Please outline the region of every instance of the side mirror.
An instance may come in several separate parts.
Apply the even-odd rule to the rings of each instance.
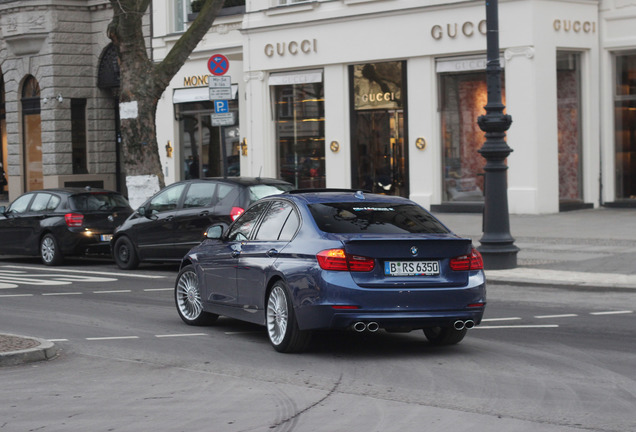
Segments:
[[[218,225],[215,225],[209,226],[205,233],[205,238],[208,239],[221,239],[223,235],[224,228],[223,225],[216,224]]]
[[[0,206],[0,213],[5,214],[6,212],[6,206]]]
[[[145,207],[142,206],[137,209],[137,213],[141,216],[145,216],[145,209],[146,211]]]

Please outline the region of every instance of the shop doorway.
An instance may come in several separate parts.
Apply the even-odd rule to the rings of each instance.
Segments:
[[[636,52],[623,55],[616,55],[615,60],[615,85],[614,105],[615,127],[615,161],[616,201],[615,205],[625,205],[631,207],[636,206]]]
[[[352,145],[352,187],[377,193],[409,197],[406,138],[405,89],[406,78],[404,62],[386,62],[373,64],[355,65],[350,68],[353,110],[351,119]]]
[[[196,102],[194,103],[184,103],[176,105],[178,112],[180,129],[181,180],[197,178],[240,176],[240,152],[239,129],[238,124],[226,126],[213,126],[211,116],[214,111],[212,102]],[[230,112],[234,113],[234,118],[238,119],[238,102],[232,99],[229,103]]]
[[[33,76],[29,76],[25,81],[22,90],[22,97],[21,101],[22,105],[23,140],[24,186],[26,191],[41,190],[43,186],[42,151],[40,92],[39,84]]]
[[[8,158],[7,149],[6,113],[5,100],[5,95],[4,78],[0,69],[0,199],[7,199],[8,183],[8,167],[6,163]]]

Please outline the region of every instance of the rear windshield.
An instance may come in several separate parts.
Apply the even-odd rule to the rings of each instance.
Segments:
[[[292,185],[282,184],[258,184],[260,185],[249,186],[249,192],[250,204],[260,199],[271,195],[278,194],[291,190],[293,187]]]
[[[125,198],[120,194],[108,193],[86,193],[71,196],[70,199],[72,209],[85,211],[102,210],[126,209],[130,208],[129,204]]]
[[[362,203],[348,203],[324,203],[308,205],[311,213],[318,226],[322,231],[330,233],[364,233],[387,234],[414,233],[446,233],[450,232],[440,222],[422,208],[412,204]]]

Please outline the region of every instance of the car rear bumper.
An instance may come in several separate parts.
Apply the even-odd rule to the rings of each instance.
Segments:
[[[403,331],[442,326],[453,326],[456,321],[472,321],[471,325],[479,325],[483,316],[486,303],[486,283],[483,272],[472,272],[465,286],[446,286],[362,288],[358,286],[346,277],[330,280],[339,284],[329,283],[327,279],[322,279],[319,289],[296,291],[298,295],[295,310],[300,330],[321,329],[342,329],[350,327],[357,323],[377,323],[379,327],[389,330]]]
[[[77,232],[69,231],[59,240],[60,246],[64,255],[75,255],[98,254],[110,254],[110,239],[111,233],[97,233]]]
[[[392,331],[407,331],[432,327],[449,327],[454,325],[456,321],[471,321],[476,325],[480,324],[484,311],[484,307],[463,310],[447,311],[415,312],[389,312],[356,310],[346,311],[339,311],[327,306],[311,308],[315,310],[298,310],[299,320],[299,326],[301,330],[320,329],[341,329],[352,328],[357,323],[376,323],[380,328]]]

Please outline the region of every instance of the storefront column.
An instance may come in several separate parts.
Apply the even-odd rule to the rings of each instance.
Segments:
[[[331,188],[351,188],[351,165],[350,160],[351,156],[349,99],[348,80],[348,70],[346,65],[339,64],[324,67],[324,94],[325,120],[325,139],[326,187]]]
[[[271,115],[270,90],[263,71],[251,71],[244,74],[246,84],[245,89],[248,105],[246,110],[247,118],[245,125],[241,130],[241,140],[245,139],[247,155],[242,150],[240,159],[242,176],[277,177],[276,170],[276,152],[272,118]]]
[[[507,134],[507,141],[513,152],[508,158],[508,194],[510,212],[514,214],[535,213],[555,213],[559,211],[558,183],[558,148],[556,100],[556,55],[554,50],[546,47],[537,48],[529,46],[510,48],[505,51],[506,111],[513,116],[513,122]]]
[[[430,210],[432,202],[441,202],[442,179],[441,166],[442,155],[439,138],[439,119],[434,101],[437,94],[437,90],[435,85],[434,62],[432,56],[423,58],[412,58],[407,62],[408,90],[409,129],[408,134],[409,173],[410,199]]]

